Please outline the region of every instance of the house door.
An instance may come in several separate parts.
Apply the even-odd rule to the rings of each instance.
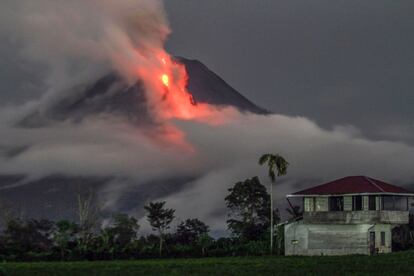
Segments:
[[[370,254],[373,255],[375,254],[375,232],[370,232],[369,247],[370,245]]]

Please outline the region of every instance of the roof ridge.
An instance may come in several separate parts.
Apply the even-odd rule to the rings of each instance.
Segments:
[[[351,194],[399,194],[403,195],[408,194],[414,196],[414,192],[411,192],[401,187],[390,184],[364,175],[355,176],[345,177],[326,183],[316,186],[308,188],[292,194],[292,196],[305,195],[318,195]]]
[[[370,178],[366,176],[364,176],[365,179],[369,181],[369,182],[380,190],[380,191],[385,192],[383,188],[378,185]]]

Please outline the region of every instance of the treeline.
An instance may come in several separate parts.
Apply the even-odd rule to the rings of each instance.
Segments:
[[[100,227],[99,212],[94,206],[92,196],[79,196],[78,200],[79,218],[77,222],[65,220],[56,221],[44,220],[22,220],[9,215],[5,220],[3,229],[0,236],[0,260],[6,261],[97,260],[129,259],[167,257],[239,256],[244,255],[262,255],[269,254],[270,221],[276,224],[280,221],[277,209],[273,212],[270,218],[270,196],[266,189],[260,182],[258,176],[237,183],[230,189],[225,199],[229,217],[227,224],[232,236],[215,239],[209,235],[209,226],[197,218],[190,218],[178,223],[177,227],[172,232],[171,225],[175,218],[175,210],[168,208],[166,202],[151,202],[145,205],[146,217],[153,230],[152,234],[145,236],[139,235],[140,227],[136,218],[126,214],[119,214],[113,215],[106,227]],[[273,237],[275,242],[274,254],[283,254],[283,227],[279,227],[274,233]],[[291,212],[293,216],[298,216],[297,211]]]

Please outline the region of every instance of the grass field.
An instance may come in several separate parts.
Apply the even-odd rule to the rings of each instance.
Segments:
[[[365,275],[369,274],[384,275],[414,275],[414,251],[409,252],[372,256],[314,257],[234,257],[219,258],[185,259],[146,260],[126,261],[88,262],[61,262],[15,263],[0,263],[0,275],[121,275],[304,275]]]

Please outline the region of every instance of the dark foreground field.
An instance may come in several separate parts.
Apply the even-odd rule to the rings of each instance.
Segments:
[[[393,275],[414,275],[414,251],[374,256],[314,257],[239,257],[191,259],[146,260],[128,261],[86,262],[74,262],[4,263],[0,264],[0,275],[121,275],[280,275],[350,275],[365,275],[370,274]]]

